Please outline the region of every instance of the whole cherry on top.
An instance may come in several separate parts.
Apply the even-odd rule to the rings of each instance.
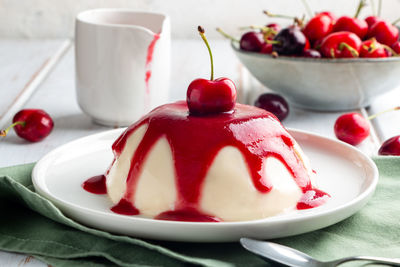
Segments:
[[[277,34],[272,42],[273,46],[273,51],[277,52],[280,55],[292,55],[301,54],[304,50],[307,43],[307,39],[299,27],[295,25],[293,25],[283,29]]]
[[[232,80],[225,78],[214,79],[213,59],[211,50],[204,33],[205,33],[204,29],[200,26],[197,27],[200,35],[207,47],[209,53],[211,64],[211,76],[210,80],[198,78],[192,81],[189,86],[187,92],[187,103],[189,111],[191,115],[204,115],[232,111],[235,105],[237,93],[235,85]]]
[[[40,109],[25,109],[20,111],[15,115],[13,119],[13,123],[7,129],[0,131],[0,136],[6,136],[12,127],[18,136],[31,142],[36,142],[40,141],[49,135],[52,130],[54,126],[54,122],[48,113]]]
[[[331,34],[324,38],[321,44],[320,50],[323,56],[333,58],[347,58],[358,57],[361,47],[362,42],[360,38],[356,34],[349,32],[336,32]]]

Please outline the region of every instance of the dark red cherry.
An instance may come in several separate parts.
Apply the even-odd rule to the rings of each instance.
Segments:
[[[240,40],[240,49],[247,51],[258,52],[260,52],[265,42],[263,33],[259,32],[251,31],[242,35],[242,36]]]
[[[234,108],[236,100],[236,89],[235,85],[231,79],[225,78],[219,78],[214,80],[201,79],[197,79],[191,82],[188,88],[187,93],[187,102],[190,113],[196,115],[208,114],[215,113],[226,112],[231,110]]]
[[[333,21],[329,16],[319,14],[321,15],[314,16],[306,25],[303,30],[303,32],[309,41],[313,43],[314,42],[318,40],[323,38],[332,32],[333,26]]]
[[[13,128],[18,136],[31,142],[36,142],[40,141],[49,135],[52,130],[54,126],[54,122],[48,113],[40,109],[25,109],[20,111],[14,116],[13,120],[13,124],[6,129],[0,132],[0,136],[6,136],[9,130]]]
[[[277,94],[269,93],[265,93],[261,95],[260,95],[257,100],[256,100],[254,105],[257,107],[261,108],[274,114],[278,119],[282,121],[283,120],[288,116],[289,112],[289,106],[286,100],[281,96]]]
[[[232,80],[225,78],[219,78],[214,80],[213,61],[212,53],[209,45],[204,33],[205,33],[204,29],[200,26],[198,26],[198,31],[205,44],[207,47],[209,53],[211,65],[211,76],[210,80],[204,79],[196,79],[190,83],[187,92],[187,103],[190,114],[195,115],[201,115],[231,111],[234,107],[236,102],[236,87]]]
[[[280,55],[300,55],[303,51],[307,41],[305,36],[298,26],[290,26],[283,29],[275,36],[273,46],[273,50]]]
[[[400,135],[396,136],[395,136],[385,141],[381,146],[378,152],[379,155],[385,155],[400,156]]]
[[[309,49],[304,51],[303,52],[301,55],[302,57],[313,58],[321,58],[321,55],[319,51],[313,49]]]
[[[368,38],[370,38],[375,37],[375,38],[378,42],[388,46],[392,46],[399,38],[399,31],[397,27],[386,21],[382,20],[377,22],[371,27],[371,28],[368,33]]]
[[[357,145],[361,143],[365,139],[369,136],[370,130],[370,126],[368,120],[358,113],[348,113],[339,117],[336,121],[334,126],[334,130],[336,137],[340,140],[352,145]]]
[[[368,31],[368,25],[366,21],[352,17],[346,16],[341,16],[336,22],[333,27],[333,31],[335,32],[339,32],[346,31],[355,33],[360,39],[362,39],[367,35]]]

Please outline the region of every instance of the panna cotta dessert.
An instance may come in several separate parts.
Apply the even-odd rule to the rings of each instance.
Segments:
[[[189,86],[187,93],[187,100],[160,106],[126,129],[112,146],[114,159],[104,177],[93,178],[84,183],[83,188],[94,193],[93,184],[101,182],[103,186],[100,191],[107,194],[113,204],[111,210],[118,214],[134,215],[164,220],[209,222],[256,220],[299,209],[314,208],[326,202],[330,195],[316,188],[312,178],[314,174],[306,157],[298,144],[273,114],[253,106],[236,104],[236,89],[234,83],[226,78],[214,79],[196,79]],[[203,29],[199,27],[200,34],[206,42]]]

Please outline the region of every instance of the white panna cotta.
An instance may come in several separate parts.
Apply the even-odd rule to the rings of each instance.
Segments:
[[[297,143],[274,116],[268,112],[254,107],[237,104],[233,114],[222,114],[206,117],[189,117],[185,101],[159,107],[126,130],[113,145],[115,158],[106,175],[107,194],[115,206],[111,209],[118,213],[159,219],[189,221],[240,221],[261,219],[297,209],[311,208],[321,204],[321,198],[327,198],[326,194],[315,188],[311,177],[313,173],[307,158]]]

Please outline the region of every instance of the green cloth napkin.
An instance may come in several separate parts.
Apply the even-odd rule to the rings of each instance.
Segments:
[[[192,265],[209,266],[267,266],[264,261],[243,249],[238,243],[204,244],[181,243],[141,240],[129,237],[113,235],[102,231],[89,228],[73,221],[66,217],[51,203],[34,192],[31,180],[31,170],[35,164],[29,164],[0,169],[0,250],[30,254],[43,261],[54,266],[188,266]],[[379,157],[374,159],[380,171],[380,180],[374,196],[362,210],[353,216],[332,226],[306,234],[274,240],[273,241],[295,248],[323,260],[335,259],[339,257],[359,254],[392,257],[400,257],[400,157]]]

